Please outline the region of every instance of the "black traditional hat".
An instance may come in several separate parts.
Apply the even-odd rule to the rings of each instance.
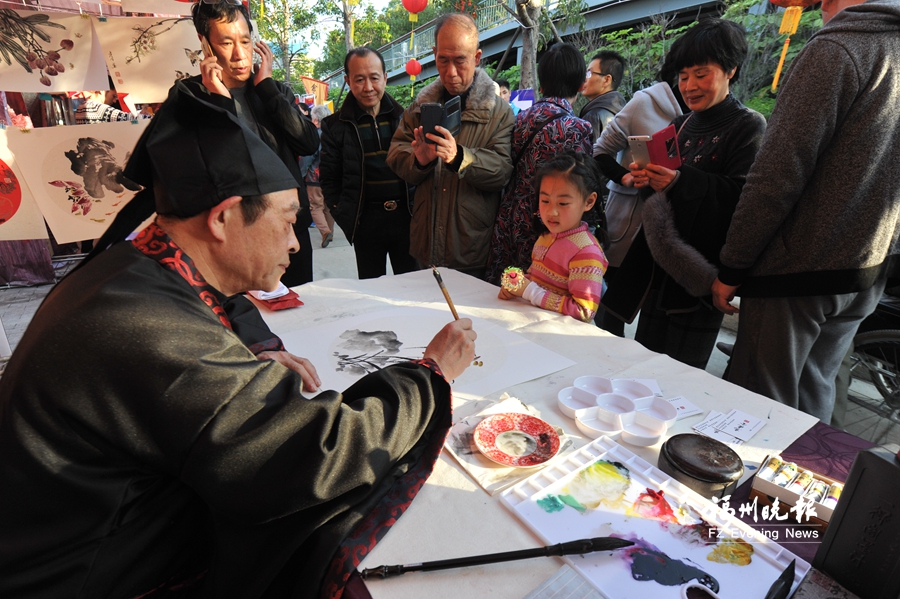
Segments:
[[[145,187],[118,214],[115,220],[99,240],[95,249],[86,261],[107,247],[123,239],[155,212],[184,218],[193,216],[213,207],[230,197],[259,195],[298,187],[298,182],[276,153],[232,113],[195,96],[179,81],[140,138],[123,172],[125,177]],[[154,194],[153,181],[163,182],[163,193]]]

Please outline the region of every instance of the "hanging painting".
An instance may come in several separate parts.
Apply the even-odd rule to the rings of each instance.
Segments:
[[[7,241],[29,239],[46,239],[48,235],[43,219],[29,188],[25,185],[24,180],[13,155],[9,150],[6,139],[9,129],[0,129],[0,241]]]
[[[150,13],[158,15],[190,15],[191,7],[193,0],[122,0],[121,4],[123,11],[130,13]]]
[[[285,335],[281,338],[289,352],[310,359],[322,381],[322,389],[344,390],[364,375],[391,365],[421,358],[428,343],[453,317],[444,305],[436,309],[406,307],[346,318]],[[477,331],[476,360],[453,384],[454,395],[480,398],[493,392],[558,371],[575,364],[570,360],[492,323],[473,317],[473,328]]]
[[[200,74],[200,63],[202,59],[201,45],[191,20],[187,17],[159,17],[155,18],[111,18],[104,21],[95,20],[95,28],[103,50],[108,69],[117,91],[127,93],[129,101],[134,104],[161,102],[165,100],[169,90],[176,81]]]
[[[0,79],[3,91],[36,92],[61,92],[108,89],[108,81],[103,63],[95,49],[90,19],[79,15],[43,12],[16,11],[9,9],[0,9]]]
[[[117,122],[75,127],[47,127],[29,131],[7,130],[10,150],[17,157],[27,156],[28,160],[19,159],[18,164],[51,230],[59,243],[96,239],[104,232],[120,209],[129,201],[140,187],[123,176],[122,170],[141,133],[150,121],[142,120],[134,122]]]

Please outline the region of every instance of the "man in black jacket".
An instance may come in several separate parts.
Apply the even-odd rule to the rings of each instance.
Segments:
[[[299,168],[298,157],[316,153],[319,143],[318,131],[309,118],[300,114],[294,94],[290,88],[272,78],[273,53],[265,42],[252,42],[249,14],[242,4],[196,2],[192,10],[194,24],[207,56],[201,63],[201,75],[186,80],[187,88],[198,97],[236,115],[250,130],[255,132],[281,159],[298,181],[298,191],[302,209],[294,226],[301,250],[291,256],[290,266],[281,281],[289,287],[312,281],[312,249],[308,229],[312,221],[305,184]],[[260,56],[259,67],[254,67],[254,53]]]
[[[386,274],[386,255],[390,256],[393,273],[400,274],[416,270],[418,265],[409,253],[411,212],[408,187],[387,165],[386,160],[392,137],[403,113],[403,107],[385,91],[386,71],[383,57],[376,51],[363,46],[349,52],[345,58],[345,79],[351,89],[340,110],[322,121],[320,180],[326,204],[354,247],[359,279],[376,278]]]
[[[620,92],[616,91],[622,80],[625,67],[625,60],[621,55],[613,51],[602,51],[595,55],[590,62],[586,75],[586,79],[582,94],[588,101],[579,114],[580,117],[591,122],[594,140],[598,139],[604,127],[625,105],[625,98]]]

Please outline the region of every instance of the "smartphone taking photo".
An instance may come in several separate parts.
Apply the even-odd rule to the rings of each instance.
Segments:
[[[439,103],[423,103],[421,106],[421,120],[423,128],[423,132],[426,136],[426,141],[431,144],[436,143],[427,137],[428,132],[438,136],[442,135],[436,131],[436,127],[440,126],[448,131],[454,136],[458,135],[461,124],[461,105],[459,96],[455,96],[449,100],[443,105]]]

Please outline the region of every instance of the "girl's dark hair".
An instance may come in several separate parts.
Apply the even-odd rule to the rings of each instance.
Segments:
[[[575,97],[585,80],[586,66],[584,58],[580,51],[571,43],[554,44],[541,58],[537,68],[539,82],[543,96],[569,98]]]
[[[672,82],[681,70],[697,65],[716,63],[727,72],[734,68],[736,69],[732,82],[737,81],[740,73],[740,68],[748,53],[748,48],[744,27],[734,22],[717,18],[708,18],[697,23],[674,42],[666,56],[659,77],[660,81]]]
[[[584,199],[591,194],[597,192],[599,201],[601,193],[601,180],[600,173],[593,158],[588,154],[569,150],[561,153],[548,160],[536,173],[534,192],[539,204],[540,188],[543,178],[548,175],[562,174],[573,184],[577,187]],[[540,218],[539,209],[536,215],[534,224],[537,232],[543,232],[547,230]]]

